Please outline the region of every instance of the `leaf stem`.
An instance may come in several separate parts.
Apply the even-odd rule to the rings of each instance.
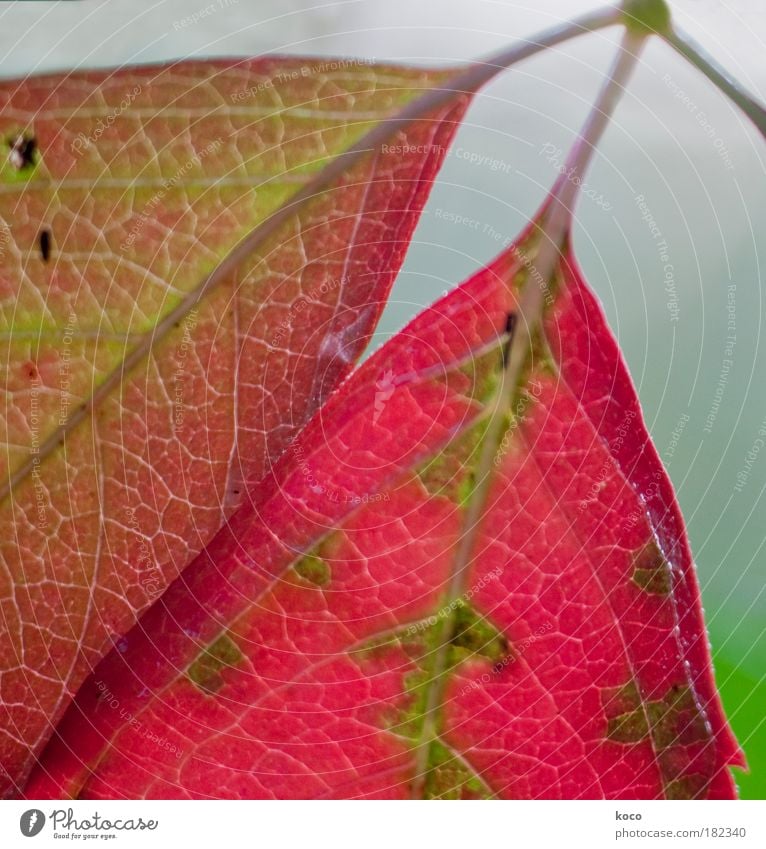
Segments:
[[[488,510],[488,498],[495,455],[502,436],[506,413],[511,407],[521,374],[528,357],[534,332],[542,317],[550,282],[560,258],[562,246],[570,229],[573,205],[581,183],[581,177],[592,158],[594,150],[609,122],[648,34],[627,29],[611,69],[577,139],[568,156],[565,170],[552,192],[535,241],[540,247],[534,260],[526,264],[527,275],[519,306],[519,313],[511,331],[510,348],[499,387],[492,404],[475,475],[476,484],[467,505],[463,529],[457,548],[444,605],[452,608],[463,594],[465,582],[473,559],[480,526]],[[438,736],[438,712],[443,703],[445,674],[449,658],[450,642],[454,635],[455,616],[444,619],[437,644],[425,705],[423,735],[417,755],[413,791],[414,798],[422,797],[425,786],[430,745]]]
[[[671,25],[666,31],[660,34],[666,42],[698,69],[738,106],[751,120],[766,139],[766,108],[720,65],[700,46],[688,35]]]

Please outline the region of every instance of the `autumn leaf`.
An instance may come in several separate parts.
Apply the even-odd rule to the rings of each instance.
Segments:
[[[370,335],[468,95],[455,93],[418,121],[392,128],[389,148],[372,145],[345,168],[338,156],[425,91],[443,84],[449,73],[337,60],[267,58],[254,60],[198,62],[42,77],[0,83],[0,195],[2,339],[2,502],[0,506],[2,629],[0,636],[0,797],[20,783],[70,698],[93,665],[206,544],[240,503],[246,483],[259,479],[359,356]]]
[[[548,233],[548,204],[515,246],[422,314],[366,362],[327,402],[225,528],[97,669],[79,693],[25,790],[28,798],[634,798],[732,798],[736,793],[728,766],[743,764],[715,689],[691,553],[672,487],[644,426],[635,391],[598,303],[583,280],[566,235],[550,278],[536,278]],[[520,377],[495,429],[497,406],[523,326],[529,334]],[[543,293],[541,321],[533,325],[523,307],[533,286]],[[486,491],[486,510],[471,524],[479,491]]]
[[[34,755],[38,762],[21,795],[31,797],[432,798],[731,798],[737,794],[728,767],[744,764],[715,690],[691,554],[672,489],[643,425],[636,395],[604,318],[571,255],[571,208],[585,168],[646,38],[656,32],[696,65],[762,128],[763,108],[672,26],[664,3],[630,2],[580,18],[454,74],[316,60],[213,62],[58,77],[0,87],[6,159],[0,168],[0,245],[11,257],[2,273],[7,368],[4,615],[0,757],[8,769],[1,793],[22,785]],[[337,390],[369,336],[467,95],[505,66],[577,34],[619,22],[626,26],[619,55],[549,200],[516,245],[412,323]],[[98,667],[57,722],[91,663]]]

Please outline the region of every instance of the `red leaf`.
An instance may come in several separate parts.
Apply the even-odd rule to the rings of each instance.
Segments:
[[[636,394],[599,306],[583,281],[567,246],[557,268],[555,295],[546,311],[493,463],[487,507],[466,568],[458,572],[457,543],[466,533],[466,509],[479,482],[473,476],[515,322],[523,321],[516,297],[535,251],[534,228],[513,248],[420,316],[359,369],[324,406],[243,508],[91,677],[72,705],[25,792],[28,797],[280,797],[731,798],[736,794],[728,766],[743,763],[715,689],[692,559],[676,500],[641,418]]]
[[[0,507],[2,630],[0,634],[0,798],[22,779],[87,672],[203,547],[238,505],[246,482],[259,479],[359,355],[370,336],[467,97],[456,94],[425,118],[399,130],[389,151],[376,149],[303,202],[255,246],[251,238],[330,162],[373,127],[449,76],[447,72],[301,58],[269,58],[256,60],[200,62],[44,77],[0,83],[0,137],[7,145],[0,164],[1,298],[4,407],[2,425],[4,487]]]

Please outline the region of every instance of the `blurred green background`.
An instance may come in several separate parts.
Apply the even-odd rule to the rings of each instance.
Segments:
[[[719,684],[731,722],[747,754],[752,772],[736,775],[743,797],[766,799],[766,607],[764,551],[766,520],[766,449],[746,463],[766,418],[762,267],[766,259],[766,146],[742,116],[701,76],[657,42],[648,48],[586,179],[600,203],[582,197],[577,212],[576,249],[588,279],[600,297],[635,379],[651,433],[677,488],[697,562]],[[498,0],[258,0],[169,0],[165,2],[85,0],[77,3],[0,3],[0,73],[4,76],[89,65],[115,65],[194,55],[240,55],[275,52],[354,56],[422,63],[449,63],[477,57],[595,6],[580,0],[541,0],[525,4]],[[475,102],[445,164],[373,344],[378,345],[422,307],[499,251],[502,241],[515,235],[539,204],[555,177],[555,150],[567,151],[614,51],[618,32],[612,30],[586,37],[518,66],[485,89]],[[761,0],[688,0],[673,4],[674,15],[737,77],[766,101],[766,21]],[[439,211],[456,212],[481,222],[477,230],[449,223]],[[211,10],[195,25],[179,23],[205,8]]]

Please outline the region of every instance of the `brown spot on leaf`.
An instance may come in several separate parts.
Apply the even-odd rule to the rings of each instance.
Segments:
[[[686,800],[690,799],[705,798],[708,781],[705,776],[698,774],[691,774],[667,783],[665,787],[665,799],[681,799]]]
[[[607,734],[608,739],[614,742],[625,743],[635,743],[648,738],[648,724],[646,714],[643,708],[639,708],[633,711],[608,719]]]
[[[670,566],[655,542],[651,541],[636,552],[633,561],[633,572],[632,579],[635,584],[649,594],[666,596],[670,594],[672,589],[672,576]]]
[[[665,791],[665,798],[687,799],[704,796],[707,780],[700,774],[688,771],[690,752],[697,753],[692,756],[698,768],[713,737],[705,717],[701,711],[690,688],[678,684],[671,686],[664,697],[642,702],[635,682],[631,681],[623,687],[602,690],[602,702],[607,721],[606,738],[612,742],[624,744],[637,744],[650,741],[655,752]]]
[[[507,638],[486,618],[479,615],[470,604],[461,600],[456,603],[454,614],[454,629],[450,642],[452,647],[453,661],[458,662],[478,656],[490,660],[494,665],[501,664],[507,659],[510,649]]]

